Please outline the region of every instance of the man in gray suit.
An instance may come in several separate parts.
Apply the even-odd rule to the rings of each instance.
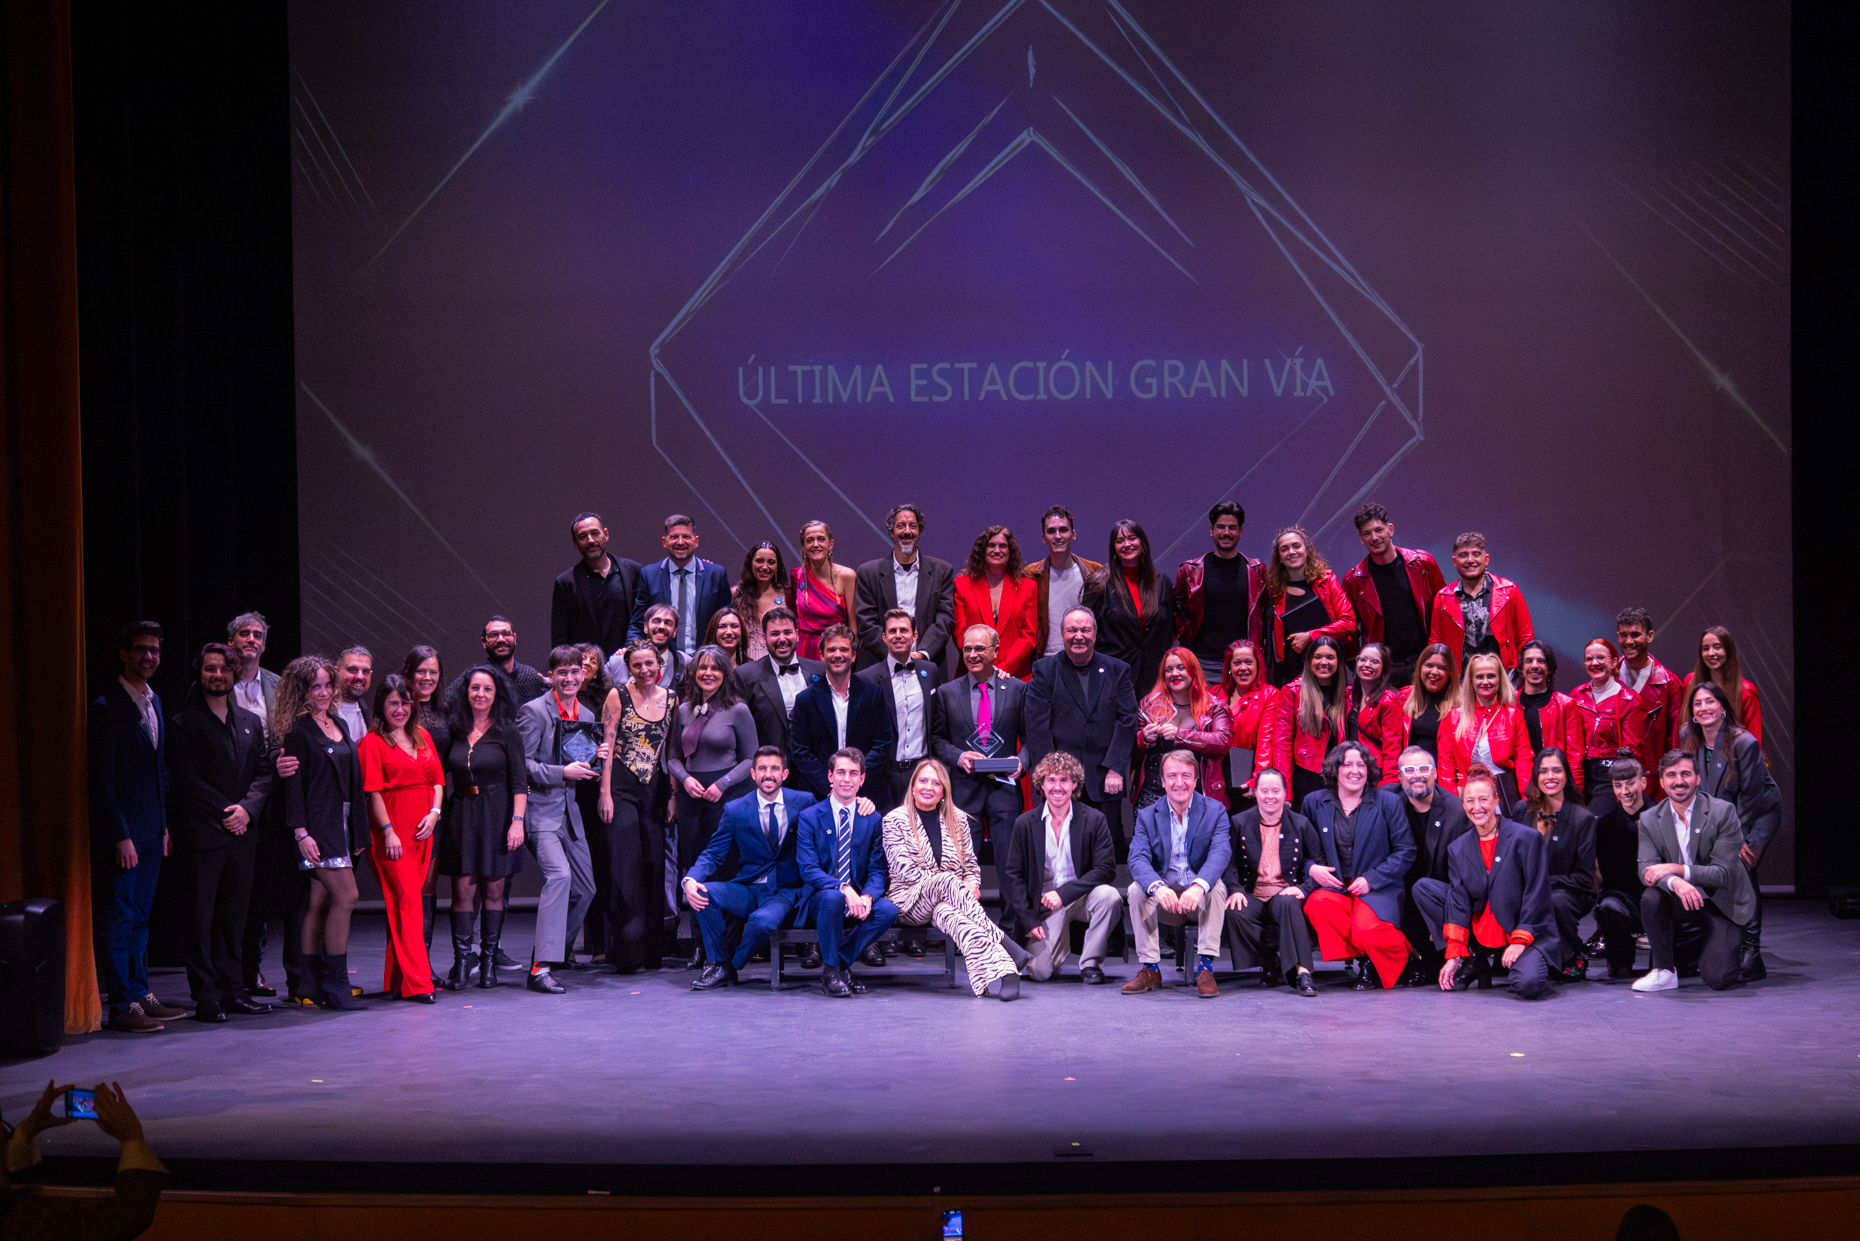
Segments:
[[[926,526],[922,510],[911,503],[895,506],[887,515],[885,527],[893,542],[893,552],[859,566],[856,572],[855,613],[860,644],[856,669],[862,669],[885,659],[882,618],[888,610],[901,607],[912,615],[920,640],[910,656],[942,665],[954,620],[954,569],[949,562],[919,553],[918,543]]]
[[[1022,803],[1018,780],[1029,768],[1023,753],[1026,684],[995,669],[999,645],[997,630],[985,625],[972,625],[960,636],[965,675],[938,688],[931,699],[931,751],[951,772],[955,804],[970,818],[979,856],[984,823],[995,846],[995,864],[1004,866],[1012,827],[1020,814]],[[1020,766],[1013,774],[983,775],[972,772],[974,761],[983,758],[1019,758]],[[984,715],[989,736],[982,736]]]
[[[596,778],[599,773],[585,761],[562,762],[563,723],[578,721],[592,726],[596,716],[577,699],[584,672],[578,645],[560,645],[549,655],[549,692],[520,706],[516,718],[523,738],[529,784],[524,837],[544,876],[544,887],[539,899],[529,989],[557,995],[566,990],[551,974],[551,964],[568,961],[567,945],[579,929],[595,891],[589,849],[576,798],[567,790],[568,783]]]
[[[1703,927],[1705,940],[1699,966],[1701,979],[1714,990],[1724,990],[1740,980],[1738,956],[1744,929],[1755,914],[1756,895],[1739,853],[1745,843],[1735,805],[1700,794],[1696,761],[1692,753],[1675,749],[1667,751],[1659,763],[1660,782],[1667,799],[1643,812],[1638,819],[1639,865],[1646,887],[1641,896],[1641,916],[1653,960],[1650,972],[1632,985],[1636,992],[1652,992],[1678,988],[1674,945],[1681,925]]]
[[[227,642],[237,657],[238,664],[232,697],[235,705],[245,709],[268,721],[279,681],[279,674],[260,667],[259,661],[266,648],[268,636],[268,622],[262,614],[254,611],[241,614],[229,622]]]

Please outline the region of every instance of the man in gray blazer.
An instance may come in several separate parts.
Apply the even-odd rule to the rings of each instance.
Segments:
[[[549,655],[549,692],[522,705],[517,712],[518,727],[523,737],[529,785],[523,836],[545,877],[538,907],[529,989],[558,995],[566,989],[551,975],[551,964],[568,961],[567,945],[579,929],[595,892],[589,849],[576,798],[568,791],[568,783],[596,778],[599,773],[584,761],[562,762],[563,723],[575,721],[593,725],[596,717],[577,697],[584,674],[577,645],[560,645]]]
[[[954,620],[954,568],[949,562],[921,554],[917,548],[925,527],[923,511],[913,504],[895,506],[886,517],[885,527],[894,547],[889,555],[861,564],[856,571],[855,614],[860,645],[856,669],[862,669],[885,659],[882,618],[888,610],[901,607],[912,614],[920,641],[911,656],[942,665]]]
[[[983,824],[995,846],[995,865],[1004,866],[1012,827],[1021,813],[1022,800],[1017,780],[1030,768],[1023,752],[1026,684],[995,669],[999,645],[998,632],[985,625],[971,625],[961,636],[961,652],[966,674],[938,688],[931,699],[931,752],[950,770],[955,803],[970,818],[979,856]],[[972,773],[973,762],[983,757],[1019,759],[1020,767],[1012,774],[984,775]],[[991,740],[980,737],[984,698]],[[985,753],[977,745],[990,745]]]
[[[1668,750],[1659,763],[1660,782],[1667,799],[1643,812],[1638,819],[1639,865],[1646,887],[1641,896],[1641,914],[1652,957],[1652,970],[1632,986],[1639,993],[1676,989],[1675,940],[1680,925],[1701,925],[1706,936],[1700,961],[1700,976],[1713,990],[1723,990],[1739,981],[1738,955],[1744,929],[1755,914],[1756,894],[1739,854],[1745,842],[1734,804],[1701,795],[1695,757],[1687,751]]]

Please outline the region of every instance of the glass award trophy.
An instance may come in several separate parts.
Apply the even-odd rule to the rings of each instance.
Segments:
[[[1004,778],[1013,776],[1019,769],[1019,760],[1012,754],[1001,756],[1006,747],[1005,741],[991,729],[978,729],[965,740],[964,749],[976,752],[985,756],[973,763],[972,773],[976,775],[991,775]]]
[[[565,720],[560,722],[558,749],[563,765],[581,761],[598,774],[602,770],[603,760],[597,755],[600,742],[600,724],[590,721],[571,721]]]

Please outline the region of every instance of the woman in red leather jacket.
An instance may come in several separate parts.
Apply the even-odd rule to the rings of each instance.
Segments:
[[[1598,637],[1584,647],[1584,666],[1590,680],[1569,695],[1583,722],[1584,746],[1580,753],[1589,808],[1600,819],[1616,808],[1610,772],[1616,757],[1637,757],[1645,774],[1658,771],[1658,740],[1648,741],[1647,710],[1639,695],[1622,683],[1616,675],[1620,660],[1620,650],[1608,639]],[[1650,799],[1656,796],[1657,783],[1650,777],[1646,779]]]
[[[1305,796],[1324,788],[1323,764],[1330,750],[1344,739],[1353,698],[1345,673],[1339,638],[1323,634],[1313,638],[1305,650],[1304,668],[1298,680],[1277,690],[1261,724],[1254,772],[1269,766],[1291,774],[1294,802],[1302,806]]]
[[[1329,636],[1341,643],[1351,641],[1356,627],[1355,614],[1336,577],[1301,527],[1294,526],[1281,529],[1274,537],[1265,572],[1265,586],[1272,605],[1271,633],[1268,642],[1271,658],[1270,682],[1280,687],[1294,682],[1300,676],[1310,643],[1319,636]]]
[[[1687,706],[1683,712],[1682,725],[1690,722],[1689,705],[1693,699],[1690,689],[1701,681],[1714,681],[1725,693],[1736,709],[1733,720],[1752,735],[1760,744],[1762,740],[1762,721],[1760,701],[1756,687],[1748,680],[1742,679],[1735,641],[1726,626],[1711,626],[1701,636],[1699,654],[1695,670],[1685,677],[1686,692],[1682,700]]]
[[[1517,805],[1520,787],[1530,779],[1533,755],[1523,717],[1515,701],[1515,693],[1497,653],[1479,653],[1470,658],[1460,684],[1459,703],[1445,717],[1440,732],[1438,785],[1458,796],[1463,778],[1476,765],[1481,765],[1498,778],[1506,807]]]
[[[1228,706],[1233,728],[1227,782],[1230,804],[1236,811],[1252,805],[1251,787],[1257,754],[1259,733],[1265,711],[1277,693],[1264,677],[1258,645],[1249,638],[1233,641],[1225,651],[1221,693]]]
[[[1586,731],[1582,716],[1569,696],[1555,689],[1558,665],[1554,650],[1542,639],[1533,639],[1521,645],[1519,669],[1515,679],[1519,704],[1533,753],[1552,747],[1572,757],[1570,779],[1578,798],[1585,797],[1581,757],[1586,743]]]
[[[1434,756],[1438,766],[1440,748],[1439,737],[1443,715],[1453,707],[1457,694],[1456,653],[1444,643],[1431,643],[1420,652],[1411,686],[1386,692],[1379,707],[1378,729],[1381,740],[1381,785],[1391,788],[1399,783],[1399,755],[1411,745],[1419,746]]]
[[[1138,709],[1138,731],[1136,739],[1140,775],[1136,785],[1136,804],[1139,809],[1165,795],[1161,780],[1161,758],[1171,750],[1188,749],[1200,758],[1200,791],[1225,808],[1228,804],[1223,768],[1232,740],[1233,724],[1226,704],[1218,694],[1209,693],[1198,659],[1189,649],[1177,646],[1165,652],[1155,688],[1141,700]]]
[[[1392,653],[1384,643],[1372,641],[1364,644],[1355,658],[1354,709],[1349,719],[1348,734],[1350,739],[1361,740],[1379,755],[1381,748],[1380,723],[1380,708],[1382,700],[1391,687],[1389,676],[1393,663]]]

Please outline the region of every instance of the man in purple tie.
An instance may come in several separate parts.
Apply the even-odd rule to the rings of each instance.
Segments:
[[[983,857],[984,838],[994,843],[996,866],[1004,863],[1010,830],[1023,805],[1017,780],[1028,769],[1022,751],[1024,739],[1023,706],[1028,685],[995,669],[998,648],[998,632],[986,625],[971,625],[961,636],[961,651],[966,674],[936,689],[931,702],[931,751],[950,770],[956,804],[970,818],[978,857]],[[975,772],[976,761],[984,759],[1018,759],[1015,771],[993,774]]]

